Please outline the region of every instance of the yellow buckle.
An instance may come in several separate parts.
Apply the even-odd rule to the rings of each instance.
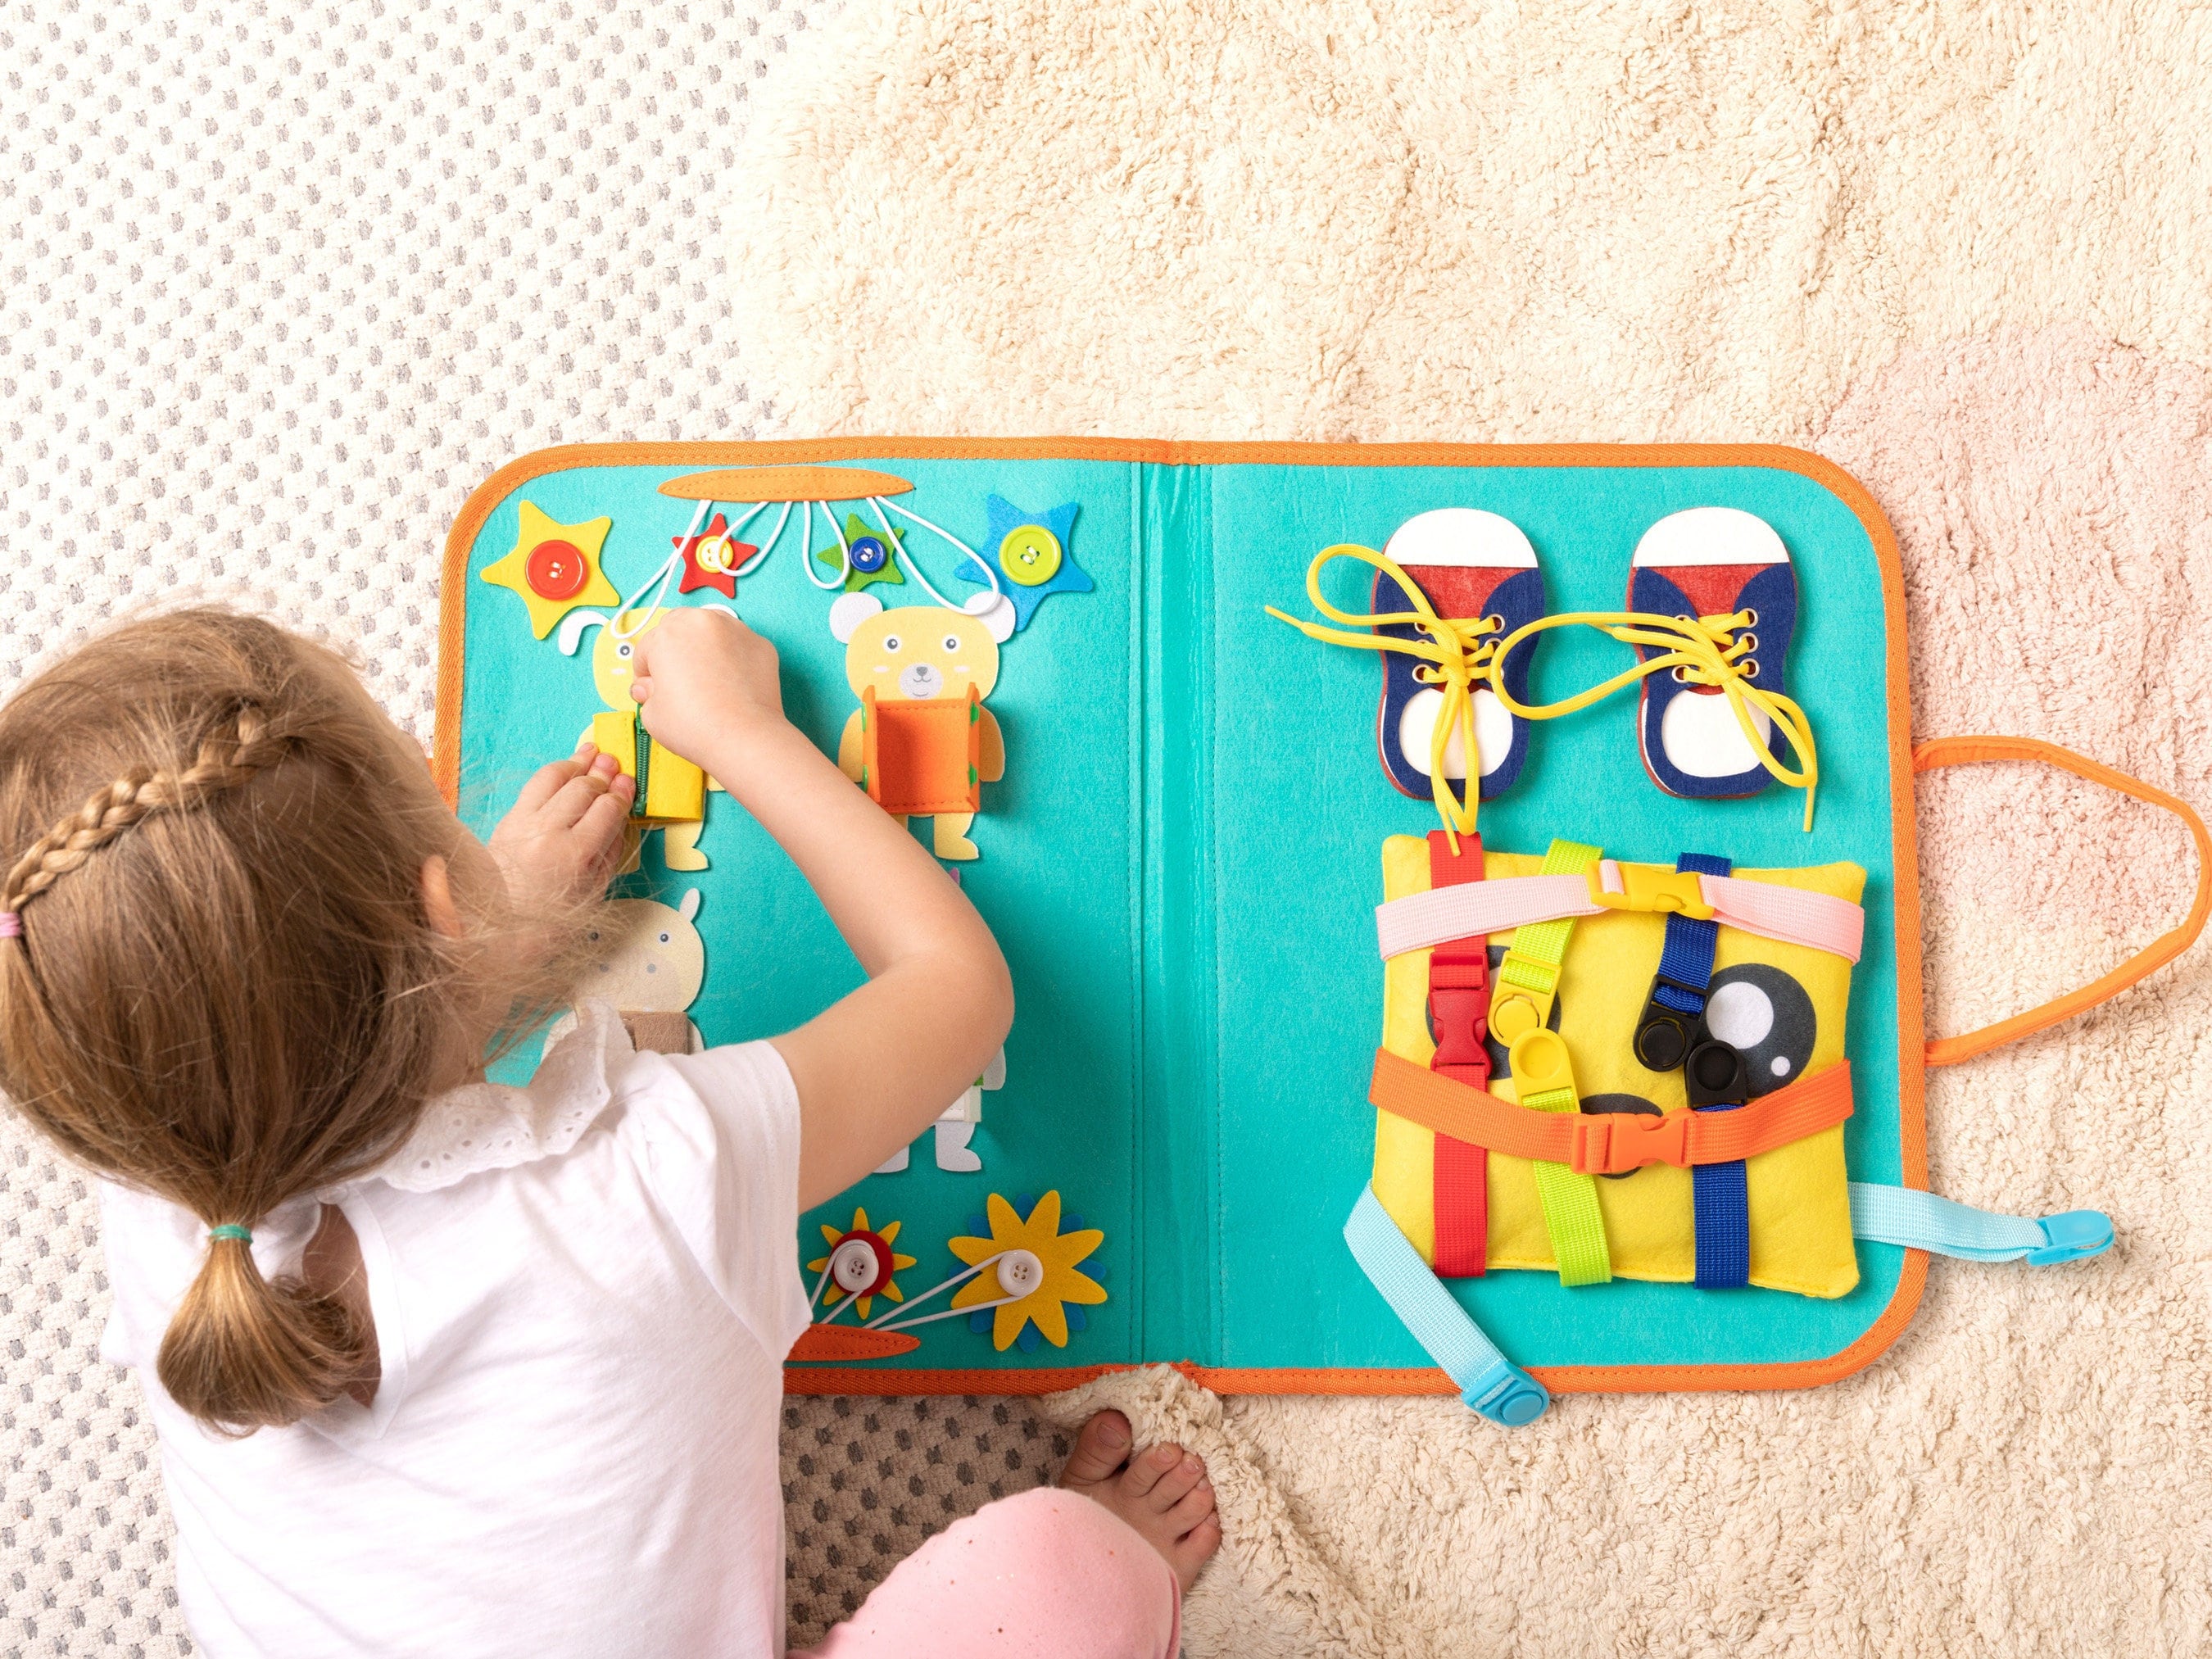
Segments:
[[[1699,920],[1711,920],[1717,912],[1705,899],[1697,872],[1672,871],[1653,866],[1620,864],[1608,859],[1591,866],[1585,873],[1591,902],[1606,909],[1680,915]],[[1607,890],[1607,878],[1618,883],[1621,890]]]
[[[1561,971],[1560,966],[1509,950],[1496,969],[1487,1027],[1492,1040],[1509,1048],[1520,1036],[1545,1028],[1549,1023]]]
[[[1557,1032],[1540,1029],[1524,1032],[1511,1042],[1508,1054],[1516,1102],[1525,1106],[1543,1095],[1564,1091],[1569,1101],[1552,1109],[1568,1111],[1577,1110],[1579,1097],[1566,1045]]]

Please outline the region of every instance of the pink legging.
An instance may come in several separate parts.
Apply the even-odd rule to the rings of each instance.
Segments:
[[[1180,1589],[1168,1564],[1118,1516],[1081,1494],[1045,1486],[994,1502],[929,1540],[876,1588],[854,1617],[829,1632],[820,1645],[791,1659],[961,1659],[981,1654],[1013,1659],[1175,1659],[1180,1639]]]

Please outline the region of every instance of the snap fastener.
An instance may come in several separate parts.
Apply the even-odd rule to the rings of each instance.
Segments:
[[[589,578],[586,564],[581,551],[570,542],[556,539],[542,542],[533,548],[525,562],[525,579],[532,591],[543,598],[555,601],[572,598],[582,590]]]
[[[1042,526],[1024,525],[1010,531],[1001,542],[999,553],[1000,566],[1011,580],[1024,586],[1039,586],[1050,580],[1058,571],[1062,562],[1062,551],[1057,538]]]
[[[866,1239],[850,1237],[839,1244],[831,1255],[830,1267],[832,1281],[848,1294],[858,1295],[872,1290],[878,1280],[880,1267],[876,1251]]]
[[[1042,1261],[1034,1253],[1024,1249],[1014,1249],[1003,1254],[995,1263],[995,1275],[1003,1294],[1013,1297],[1025,1297],[1042,1288],[1044,1274]]]

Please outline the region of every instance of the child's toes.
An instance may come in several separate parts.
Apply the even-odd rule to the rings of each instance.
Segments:
[[[1162,1480],[1179,1467],[1185,1454],[1181,1447],[1172,1443],[1158,1443],[1130,1460],[1128,1468],[1119,1479],[1123,1492],[1131,1498],[1147,1498]]]
[[[1133,1439],[1128,1419],[1121,1412],[1109,1410],[1097,1413],[1083,1425],[1062,1472],[1060,1483],[1066,1487],[1094,1486],[1111,1477],[1127,1458]]]
[[[1146,1504],[1153,1512],[1165,1516],[1188,1501],[1194,1491],[1205,1485],[1205,1463],[1194,1454],[1185,1453],[1176,1464],[1160,1477],[1146,1496]],[[1190,1518],[1193,1524],[1204,1512],[1202,1508]]]
[[[1210,1480],[1205,1479],[1201,1471],[1200,1477],[1191,1488],[1164,1512],[1164,1519],[1170,1536],[1179,1538],[1192,1530],[1208,1516],[1217,1512],[1215,1497]]]
[[[1224,1537],[1218,1511],[1209,1512],[1187,1533],[1167,1547],[1164,1553],[1186,1593],[1191,1589],[1204,1565],[1218,1551]]]

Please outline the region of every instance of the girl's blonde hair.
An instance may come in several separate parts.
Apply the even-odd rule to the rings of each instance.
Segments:
[[[534,950],[512,949],[514,922],[496,868],[438,797],[420,751],[376,707],[342,658],[265,622],[216,610],[193,610],[118,627],[27,684],[0,710],[0,860],[14,857],[0,884],[0,1085],[29,1118],[80,1161],[222,1227],[161,1343],[157,1372],[167,1392],[195,1417],[234,1432],[292,1422],[367,1377],[372,1339],[337,1298],[292,1277],[264,1279],[238,1228],[248,1229],[282,1204],[370,1169],[407,1137],[430,1094],[463,1080],[496,1048],[560,1001],[574,968],[568,930],[533,921]],[[429,923],[422,891],[430,859],[446,859],[465,937],[448,939]]]

